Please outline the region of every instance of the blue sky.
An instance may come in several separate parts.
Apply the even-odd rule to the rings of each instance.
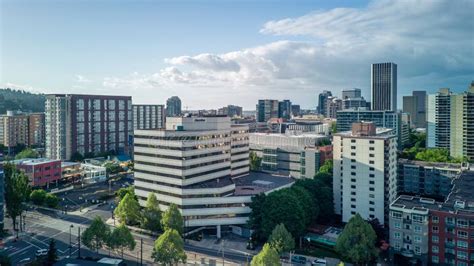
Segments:
[[[474,23],[470,17],[474,5],[472,1],[293,1],[159,1],[38,1],[1,1],[1,60],[0,85],[48,93],[87,93],[132,95],[135,103],[164,103],[169,96],[178,95],[190,109],[215,108],[229,104],[237,104],[251,110],[259,98],[288,98],[306,108],[315,108],[317,93],[327,88],[338,94],[342,88],[360,87],[369,98],[370,62],[395,61],[399,68],[399,96],[408,94],[415,89],[425,89],[432,92],[443,86],[463,91],[474,77]]]

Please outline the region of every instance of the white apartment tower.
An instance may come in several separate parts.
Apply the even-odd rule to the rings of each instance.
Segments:
[[[342,215],[342,221],[347,223],[354,214],[358,213],[365,219],[369,220],[377,218],[382,225],[388,222],[387,217],[390,203],[396,199],[397,183],[396,185],[397,165],[397,138],[392,129],[382,128],[376,128],[374,124],[370,122],[361,122],[352,124],[352,131],[338,133],[334,135],[333,142],[333,158],[334,162],[333,179],[333,187],[335,210],[336,214]]]

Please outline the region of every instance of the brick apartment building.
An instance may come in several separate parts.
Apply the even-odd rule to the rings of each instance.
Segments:
[[[25,159],[15,160],[11,162],[16,165],[16,168],[25,173],[28,177],[31,187],[43,187],[56,182],[61,179],[62,175],[61,162],[60,160],[53,160],[42,158],[36,159]]]

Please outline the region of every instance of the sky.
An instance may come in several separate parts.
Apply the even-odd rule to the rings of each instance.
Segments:
[[[134,103],[164,104],[167,98],[177,94],[182,100],[183,106],[191,110],[221,107],[230,104],[243,106],[247,110],[254,109],[258,99],[289,99],[303,108],[314,109],[317,103],[317,94],[326,89],[339,96],[342,89],[361,88],[364,96],[370,100],[370,63],[395,62],[398,66],[398,102],[401,109],[402,95],[410,95],[412,90],[425,90],[432,93],[445,86],[459,92],[465,90],[474,78],[474,21],[472,17],[474,0],[449,0],[297,1],[255,1],[245,0],[198,1],[50,0],[0,0],[0,86],[45,93],[78,93],[132,95]]]

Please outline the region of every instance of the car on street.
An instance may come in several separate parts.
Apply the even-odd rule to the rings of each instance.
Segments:
[[[48,251],[47,249],[38,249],[35,253],[36,257],[40,257],[45,256],[47,255]]]
[[[307,258],[303,256],[298,255],[295,255],[291,256],[291,263],[300,264],[301,264],[305,265],[307,261]]]
[[[318,266],[325,266],[327,265],[327,261],[324,259],[316,258],[316,259],[312,261],[311,265]]]

